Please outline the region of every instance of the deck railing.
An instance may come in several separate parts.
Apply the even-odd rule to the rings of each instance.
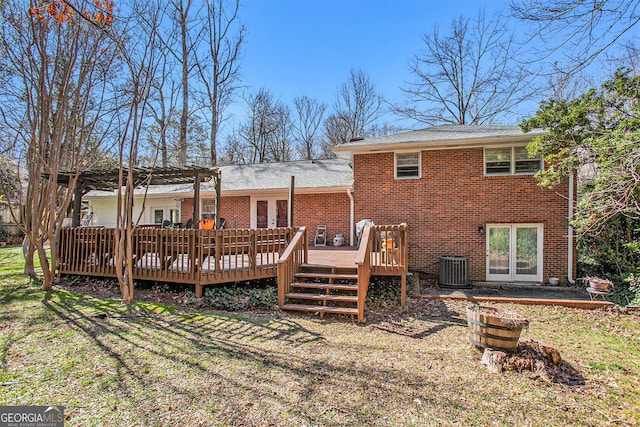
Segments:
[[[371,226],[371,236],[370,240],[371,262],[372,271],[374,275],[396,275],[408,272],[408,227],[406,223],[395,225],[375,225]]]
[[[290,292],[292,283],[294,282],[294,276],[298,271],[300,265],[308,262],[308,245],[306,227],[301,227],[294,236],[288,248],[283,253],[278,262],[278,303],[281,308],[284,305],[285,295]]]
[[[358,301],[357,305],[358,311],[358,322],[362,322],[364,319],[364,307],[369,284],[369,280],[371,275],[371,248],[374,240],[371,225],[364,228],[362,236],[361,235],[360,245],[356,259],[358,282]]]
[[[398,276],[401,278],[401,304],[404,309],[406,302],[406,278],[408,270],[408,227],[406,223],[396,225],[377,225],[371,226],[371,232],[369,240],[369,252],[371,257],[370,264],[371,275]]]
[[[134,230],[132,235],[133,253],[133,276],[135,280],[147,280],[196,284],[196,297],[202,297],[202,286],[212,284],[264,278],[277,276],[277,263],[293,237],[293,228],[203,230],[181,229],[165,229],[142,227]],[[115,277],[115,229],[81,227],[61,230],[58,272],[62,274],[70,274]]]

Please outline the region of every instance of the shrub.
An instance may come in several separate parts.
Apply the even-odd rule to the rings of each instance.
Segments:
[[[629,284],[629,290],[631,294],[632,299],[630,304],[636,305],[640,305],[640,275],[631,274],[626,280]]]
[[[385,302],[400,301],[401,285],[400,280],[394,277],[386,276],[374,276],[371,277],[367,293],[367,301],[370,302],[374,301]]]
[[[638,300],[637,283],[640,271],[640,221],[623,218],[614,218],[609,221],[601,234],[583,235],[578,243],[578,277],[598,277],[611,280],[614,284],[613,294],[606,299],[623,306]],[[636,287],[632,289],[634,283]]]
[[[220,310],[233,311],[245,310],[258,307],[263,307],[270,308],[277,304],[277,289],[273,286],[262,286],[250,283],[243,285],[237,283],[233,285],[220,287],[210,287],[206,288],[204,298],[206,304]]]

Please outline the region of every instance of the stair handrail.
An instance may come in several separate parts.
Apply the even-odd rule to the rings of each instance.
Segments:
[[[280,308],[284,305],[285,295],[290,292],[291,285],[294,281],[294,276],[299,270],[300,265],[308,262],[308,247],[306,227],[299,228],[289,244],[278,260],[278,304]]]
[[[364,308],[371,272],[371,232],[372,226],[366,226],[363,231],[357,256],[356,261],[358,276],[358,322],[364,322]]]

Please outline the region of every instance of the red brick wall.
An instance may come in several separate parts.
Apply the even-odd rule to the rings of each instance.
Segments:
[[[193,215],[193,198],[189,198],[187,199],[183,199],[181,203],[181,209],[180,216],[183,226],[184,226],[189,219],[192,219]]]
[[[350,225],[350,202],[346,191],[340,193],[318,194],[296,194],[294,201],[294,227],[306,226],[311,240],[314,236],[317,224],[327,225],[328,243],[333,244],[333,236],[340,233],[344,235],[347,244],[348,244]],[[249,196],[240,196],[236,197],[221,197],[221,217],[226,219],[228,228],[250,228],[251,205]],[[183,223],[192,218],[193,208],[193,198],[182,200],[181,216]]]
[[[532,175],[484,177],[483,148],[422,151],[422,178],[394,180],[394,153],[356,155],[354,159],[354,190],[356,221],[370,217],[376,224],[395,224],[405,222],[409,227],[409,267],[438,274],[439,255],[465,255],[469,257],[470,280],[485,280],[486,236],[478,234],[478,226],[495,223],[539,223],[544,225],[543,257],[544,280],[554,276],[564,279],[567,274],[567,183],[562,184],[553,189],[539,188]]]
[[[350,201],[346,191],[342,193],[318,194],[308,194],[296,195],[294,199],[294,226],[306,226],[310,245],[313,245],[313,239],[315,235],[317,225],[322,224],[327,225],[327,244],[332,245],[335,234],[343,234],[345,239],[345,244],[349,245],[350,221]]]
[[[226,219],[227,228],[250,228],[250,196],[236,196],[234,197],[221,197],[221,217]]]

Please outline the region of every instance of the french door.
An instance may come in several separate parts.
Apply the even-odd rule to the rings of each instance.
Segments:
[[[487,258],[486,269],[486,279],[490,281],[527,281],[542,282],[543,278],[542,262],[543,258],[543,224],[487,224],[487,239],[486,254]]]
[[[277,198],[257,198],[252,200],[252,207],[251,224],[253,228],[265,228],[286,227],[288,224],[288,200]]]

